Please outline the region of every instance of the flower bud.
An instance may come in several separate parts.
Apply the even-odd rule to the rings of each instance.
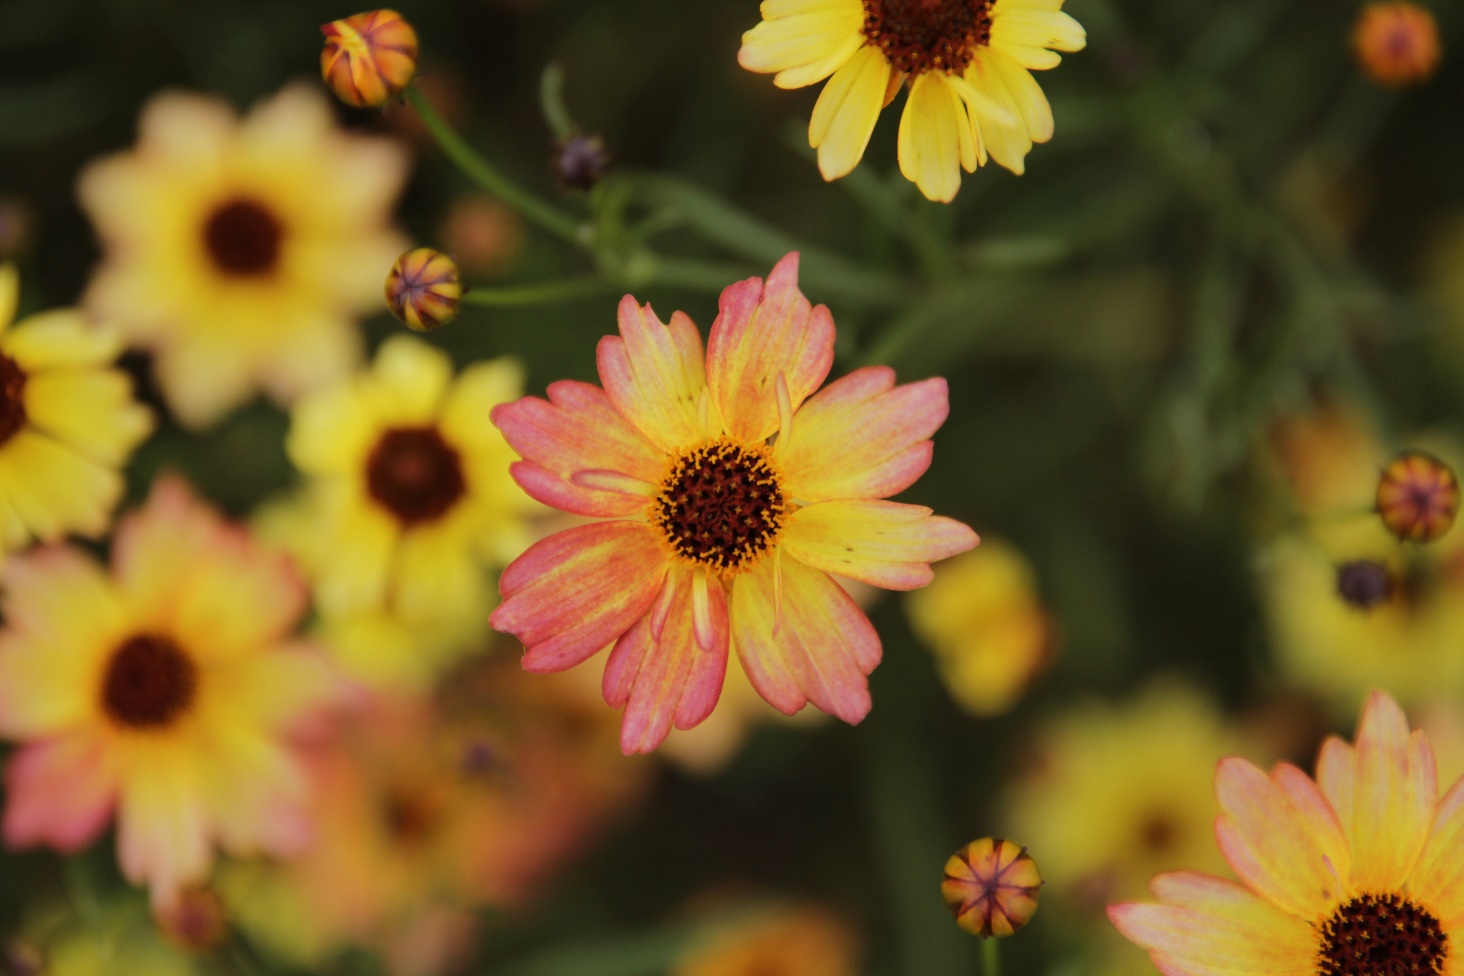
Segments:
[[[1424,81],[1433,74],[1440,59],[1440,40],[1435,18],[1428,10],[1409,2],[1371,3],[1363,8],[1353,29],[1352,42],[1355,56],[1365,73],[1378,84],[1393,87]]]
[[[418,53],[418,40],[413,27],[394,10],[382,9],[358,14],[321,26],[326,41],[320,59],[323,80],[342,101],[357,107],[379,107],[403,91],[415,76]]]
[[[433,331],[456,318],[463,291],[458,265],[450,256],[430,248],[417,248],[404,253],[394,264],[385,282],[385,300],[393,315],[414,330],[420,332]]]
[[[1344,563],[1337,567],[1336,583],[1338,595],[1349,605],[1361,610],[1369,610],[1387,601],[1393,596],[1394,586],[1392,575],[1385,565],[1375,560],[1364,559]]]
[[[984,938],[1009,936],[1028,922],[1035,913],[1042,881],[1035,861],[1026,853],[1026,849],[1008,840],[984,838],[969,843],[947,861],[941,892],[962,929]]]
[[[210,952],[224,943],[230,934],[225,909],[220,899],[213,891],[206,888],[189,888],[181,892],[175,902],[164,908],[155,909],[154,916],[159,930],[170,943],[186,951],[200,953]]]
[[[1404,541],[1429,542],[1444,536],[1453,525],[1460,509],[1460,489],[1457,477],[1451,468],[1432,455],[1418,451],[1404,452],[1385,468],[1378,485],[1376,495],[1377,512],[1388,530]]]
[[[552,168],[555,176],[562,186],[568,189],[588,190],[597,184],[610,162],[610,155],[601,137],[576,134],[556,142],[552,158]]]

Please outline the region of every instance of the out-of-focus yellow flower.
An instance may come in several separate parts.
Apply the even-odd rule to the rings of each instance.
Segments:
[[[14,265],[0,265],[0,559],[38,539],[52,542],[72,532],[95,538],[105,534],[124,486],[119,470],[152,428],[151,414],[133,400],[130,380],[111,366],[121,347],[115,332],[88,327],[79,310],[65,309],[38,314],[12,326],[20,289]]]
[[[358,107],[378,107],[402,92],[412,80],[416,72],[419,45],[415,29],[394,10],[380,9],[334,21],[320,28],[326,39],[321,56],[322,79],[343,102]]]
[[[103,260],[84,298],[88,311],[117,324],[127,341],[154,350],[158,382],[177,418],[191,427],[206,426],[262,389],[282,404],[348,375],[361,356],[356,314],[380,307],[380,275],[405,244],[388,226],[391,207],[406,174],[406,154],[392,142],[345,134],[334,122],[328,101],[315,90],[289,87],[239,120],[228,106],[214,99],[177,93],[157,95],[143,111],[137,147],[87,166],[79,182],[79,196],[103,243]]]
[[[1005,839],[981,838],[968,844],[948,859],[941,887],[942,894],[961,928],[984,938],[1009,936],[1029,922],[1037,910],[1042,880],[1037,864],[1025,848]]]
[[[1348,401],[1324,400],[1313,405],[1311,409],[1283,417],[1272,430],[1268,452],[1260,460],[1274,471],[1302,517],[1325,519],[1349,511],[1362,511],[1370,504],[1383,458],[1379,435],[1366,416]]]
[[[430,248],[417,248],[402,254],[390,269],[384,287],[386,303],[392,314],[415,331],[432,332],[456,318],[463,291],[458,265],[450,256]]]
[[[809,906],[790,906],[779,910],[759,913],[714,928],[694,940],[669,971],[671,976],[854,976],[858,973],[859,937],[850,927],[825,909]]]
[[[1013,545],[987,537],[981,547],[938,565],[931,585],[904,597],[914,631],[931,646],[947,689],[960,705],[976,715],[996,715],[1007,711],[1018,699],[1038,671],[1052,658],[1056,630],[1038,597],[1033,571],[1025,557]]]
[[[44,953],[44,967],[34,971],[37,976],[150,976],[198,976],[201,970],[188,955],[164,942],[155,930],[129,920],[121,910],[111,911],[103,924],[82,924],[79,920],[51,939]],[[25,969],[19,973],[30,975]]]
[[[1385,526],[1400,539],[1415,542],[1432,542],[1447,534],[1456,520],[1460,506],[1460,487],[1455,471],[1438,458],[1422,451],[1409,451],[1395,458],[1383,471],[1376,490],[1377,511]]]
[[[1245,750],[1242,736],[1225,721],[1211,701],[1185,686],[1159,683],[1132,702],[1114,706],[1092,704],[1071,711],[1037,732],[1030,769],[1010,790],[1005,821],[1012,832],[1041,852],[1049,884],[1068,904],[1097,918],[1107,900],[1140,895],[1152,874],[1183,865],[1221,868],[1212,840],[1213,799],[1211,779],[1215,760]]]
[[[1359,64],[1370,78],[1381,85],[1396,87],[1425,81],[1433,75],[1441,56],[1441,46],[1437,24],[1431,12],[1412,2],[1380,2],[1367,4],[1359,14],[1352,33],[1352,46]]]
[[[522,369],[506,358],[473,364],[454,379],[449,357],[415,338],[399,334],[382,345],[371,368],[348,383],[306,398],[294,410],[286,448],[295,465],[309,477],[317,516],[305,563],[323,613],[335,617],[384,608],[414,628],[461,620],[466,607],[486,614],[494,602],[489,570],[503,565],[531,541],[526,517],[542,509],[515,485],[508,470],[516,455],[486,418],[494,406],[511,401],[521,393]]]

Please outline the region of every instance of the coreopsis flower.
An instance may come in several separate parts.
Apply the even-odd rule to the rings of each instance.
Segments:
[[[818,150],[819,171],[827,181],[847,175],[861,160],[879,114],[907,80],[910,92],[901,116],[898,137],[899,169],[928,199],[949,202],[959,190],[961,169],[971,173],[990,159],[1020,175],[1032,145],[1050,140],[1055,128],[1050,105],[1030,71],[1054,68],[1061,60],[1058,52],[1080,51],[1086,44],[1085,29],[1061,9],[1063,0],[763,0],[762,22],[744,34],[738,62],[751,71],[776,73],[773,83],[782,88],[800,88],[829,78],[814,109],[809,128],[809,144]]]
[[[356,315],[380,307],[381,272],[405,246],[387,224],[406,171],[406,154],[388,140],[348,135],[336,125],[325,97],[307,87],[287,88],[239,120],[227,105],[214,99],[172,92],[155,97],[143,111],[137,147],[87,166],[79,181],[79,196],[103,244],[103,259],[84,297],[88,311],[116,324],[127,342],[153,350],[159,386],[179,420],[192,427],[206,426],[262,389],[282,404],[348,375],[361,356]]]
[[[822,907],[810,905],[790,905],[739,917],[731,922],[715,926],[693,938],[668,971],[668,976],[854,976],[859,972],[860,936],[845,922]]]
[[[316,515],[303,561],[323,613],[332,617],[385,608],[414,628],[460,619],[465,607],[484,615],[493,602],[488,570],[502,566],[530,540],[525,519],[539,508],[514,485],[507,468],[514,455],[503,436],[484,420],[491,409],[520,395],[523,371],[517,363],[503,358],[474,364],[455,378],[448,355],[411,336],[397,335],[382,344],[371,368],[347,383],[308,396],[294,409],[286,447],[291,460],[308,477]]]
[[[931,585],[909,595],[905,604],[913,629],[935,652],[939,671],[948,691],[963,708],[977,715],[997,715],[1010,709],[1041,669],[1052,659],[1056,637],[1055,625],[1041,603],[1031,565],[1014,546],[988,537],[980,548],[941,565]]]
[[[1353,28],[1352,47],[1358,63],[1370,78],[1381,85],[1396,87],[1425,81],[1433,75],[1442,54],[1437,21],[1427,9],[1411,2],[1374,2],[1363,7]]]
[[[1374,691],[1365,706],[1355,746],[1333,737],[1321,746],[1315,782],[1294,766],[1279,763],[1268,775],[1242,758],[1225,759],[1215,771],[1215,789],[1221,812],[1214,827],[1220,850],[1239,882],[1187,870],[1157,875],[1150,886],[1159,904],[1128,903],[1111,906],[1108,915],[1123,934],[1150,953],[1160,971],[1171,976],[1211,976],[1216,973],[1370,976],[1377,974],[1439,974],[1456,972],[1464,924],[1464,845],[1464,782],[1456,783],[1441,799],[1434,757],[1426,735],[1411,731],[1406,716],[1390,696]]]
[[[797,287],[797,253],[780,259],[766,281],[753,277],[724,289],[705,352],[695,324],[679,312],[666,324],[628,295],[619,304],[620,335],[602,338],[597,357],[603,388],[567,380],[550,385],[548,401],[532,397],[495,408],[491,417],[523,460],[513,465],[513,477],[533,498],[575,514],[604,519],[555,534],[529,548],[503,572],[493,625],[523,641],[525,669],[548,673],[574,666],[612,643],[602,685],[607,703],[625,708],[621,744],[626,753],[651,751],[676,727],[693,728],[709,715],[719,699],[730,645],[762,698],[789,715],[808,703],[855,724],[871,707],[866,677],[880,661],[881,642],[867,618],[829,573],[892,589],[914,589],[931,581],[930,562],[972,548],[979,540],[967,526],[918,506],[882,500],[911,486],[931,463],[931,436],[948,414],[946,382],[938,378],[896,388],[892,369],[862,368],[817,392],[833,362],[834,323],[826,306],[812,306]]]
[[[152,414],[134,401],[130,380],[112,365],[122,347],[115,331],[89,327],[79,310],[65,309],[38,314],[12,326],[19,293],[18,275],[13,265],[0,265],[0,558],[37,540],[54,541],[72,532],[94,538],[104,535],[125,485],[120,472],[134,449],[152,430]]]
[[[358,107],[378,107],[400,94],[411,82],[416,73],[419,44],[415,29],[394,10],[381,9],[361,13],[323,25],[320,30],[326,37],[321,56],[321,77],[335,95],[347,104]]]
[[[456,318],[463,291],[458,265],[450,256],[430,248],[416,248],[401,255],[390,269],[384,287],[387,306],[394,316],[414,330],[420,332],[433,331]]]
[[[1400,539],[1417,542],[1431,542],[1447,534],[1458,516],[1461,496],[1459,481],[1453,469],[1433,455],[1419,451],[1409,451],[1394,459],[1384,470],[1377,486],[1376,497],[1377,511],[1385,526]]]
[[[117,529],[109,573],[79,550],[63,546],[41,549],[0,568],[5,630],[0,632],[0,734],[22,744],[8,765],[4,836],[9,846],[47,845],[73,852],[92,842],[115,816],[120,867],[130,882],[150,885],[155,905],[170,906],[185,887],[205,881],[217,846],[233,853],[292,853],[308,838],[302,813],[308,785],[288,735],[331,701],[335,685],[322,659],[292,636],[305,609],[306,589],[286,561],[257,547],[247,534],[199,502],[181,482],[158,480],[144,509],[125,518]]]
[[[941,887],[942,894],[961,928],[984,938],[1009,936],[1029,922],[1036,911],[1043,882],[1035,860],[1027,853],[1027,849],[1005,839],[981,838],[968,844],[948,859]]]

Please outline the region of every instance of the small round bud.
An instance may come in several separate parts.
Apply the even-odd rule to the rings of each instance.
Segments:
[[[392,314],[415,331],[433,331],[453,320],[457,315],[463,291],[458,265],[450,256],[430,248],[417,248],[405,253],[395,262],[385,282],[385,300]]]
[[[209,953],[224,943],[229,935],[227,915],[221,900],[213,891],[206,888],[190,888],[183,891],[171,905],[155,910],[154,917],[159,930],[170,943],[188,952]]]
[[[394,10],[382,9],[358,14],[323,25],[320,30],[327,37],[321,56],[322,76],[326,84],[344,102],[355,107],[379,107],[402,92],[413,79],[417,68],[418,40],[413,27]]]
[[[601,137],[576,134],[555,142],[552,158],[552,169],[556,178],[562,186],[568,189],[588,190],[597,184],[610,162],[610,155]]]
[[[1378,561],[1365,559],[1343,563],[1337,567],[1336,583],[1338,595],[1348,604],[1361,610],[1370,610],[1378,605],[1386,602],[1392,597],[1394,590],[1393,578],[1387,567]]]
[[[1384,86],[1395,87],[1423,81],[1432,76],[1440,60],[1440,39],[1435,17],[1427,10],[1410,2],[1383,2],[1369,4],[1363,8],[1353,29],[1352,42],[1354,53],[1362,69],[1374,81]]]
[[[1451,468],[1435,457],[1424,452],[1412,451],[1400,455],[1384,469],[1377,488],[1376,501],[1377,512],[1388,530],[1404,541],[1429,542],[1440,538],[1452,528],[1460,508],[1460,489],[1457,477]]]
[[[947,861],[941,892],[962,929],[984,938],[1009,936],[1028,922],[1035,913],[1042,881],[1035,861],[1027,854],[1026,849],[1008,840],[983,838],[966,845]]]

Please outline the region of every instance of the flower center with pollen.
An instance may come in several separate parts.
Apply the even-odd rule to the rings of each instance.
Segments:
[[[862,31],[869,42],[880,49],[889,63],[898,71],[916,75],[933,70],[959,74],[971,63],[977,48],[990,43],[992,0],[864,0],[865,19]]]
[[[208,256],[218,270],[228,275],[240,277],[256,277],[271,273],[277,264],[284,236],[284,227],[274,213],[259,201],[246,197],[238,197],[225,201],[212,211],[204,224],[203,237]]]
[[[712,568],[725,576],[749,569],[776,543],[789,505],[765,445],[740,445],[724,437],[694,447],[674,459],[651,506],[651,522],[660,528],[673,551],[683,559]]]
[[[167,637],[143,634],[131,637],[114,651],[106,669],[102,690],[102,708],[115,723],[127,728],[146,731],[162,730],[172,724],[192,705],[197,692],[198,672],[196,664],[177,644]]]
[[[366,481],[369,494],[403,524],[409,526],[434,521],[446,514],[466,494],[466,484],[459,452],[445,441],[435,427],[389,428],[381,436],[366,463]]]
[[[24,404],[24,391],[26,383],[26,374],[13,359],[0,352],[0,446],[8,441],[25,425],[27,416]]]
[[[1447,938],[1435,916],[1406,898],[1392,893],[1380,895],[1366,894],[1355,897],[1338,908],[1320,927],[1320,942],[1316,962],[1318,976],[1428,976],[1442,973],[1448,953]]]

